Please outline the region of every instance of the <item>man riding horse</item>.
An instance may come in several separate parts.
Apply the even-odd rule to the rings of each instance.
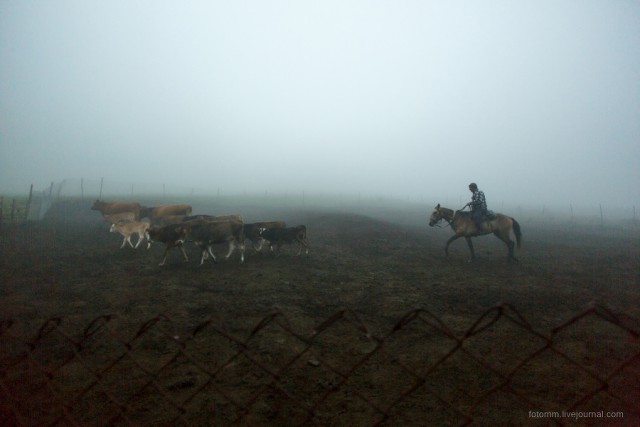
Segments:
[[[485,197],[484,192],[479,190],[477,184],[473,182],[469,184],[469,189],[472,193],[472,198],[471,202],[467,203],[464,207],[471,207],[471,215],[477,228],[478,232],[482,232],[482,224],[484,220],[487,213],[487,206]]]
[[[475,254],[471,238],[492,233],[506,244],[508,251],[508,258],[512,261],[516,261],[514,250],[515,244],[510,237],[511,232],[515,235],[518,249],[520,248],[522,235],[519,223],[512,217],[499,213],[494,213],[487,210],[486,200],[483,192],[478,189],[477,184],[471,183],[468,188],[473,194],[471,202],[467,203],[464,208],[471,206],[471,212],[456,211],[437,205],[429,218],[429,225],[434,226],[442,220],[446,221],[455,234],[447,242],[445,246],[445,254],[448,254],[449,245],[459,238],[464,237],[467,243],[473,260]]]

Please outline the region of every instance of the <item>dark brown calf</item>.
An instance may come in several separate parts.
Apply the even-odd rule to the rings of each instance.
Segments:
[[[264,221],[262,222],[257,222],[244,225],[244,231],[245,239],[252,240],[254,249],[258,252],[260,252],[264,244],[265,240],[260,234],[265,230],[277,228],[286,228],[286,223],[282,221]],[[255,245],[259,242],[258,246]]]
[[[244,242],[243,225],[242,221],[233,220],[219,221],[211,221],[199,219],[184,223],[188,228],[187,239],[194,242],[200,248],[202,252],[200,264],[202,264],[209,254],[216,263],[217,261],[211,247],[216,244],[228,243],[229,247],[228,253],[224,257],[228,260],[238,244],[241,252],[241,264],[244,260]]]
[[[189,227],[182,224],[172,224],[162,227],[152,227],[147,230],[148,240],[158,242],[165,243],[166,245],[162,262],[158,265],[164,265],[167,257],[168,252],[172,247],[179,247],[186,261],[188,261],[188,257],[184,249],[183,245],[185,241]]]
[[[294,227],[278,228],[266,229],[261,232],[261,237],[268,241],[270,246],[270,249],[273,250],[273,245],[276,244],[278,253],[283,243],[291,244],[298,243],[299,247],[298,254],[299,256],[304,246],[306,252],[304,253],[308,254],[308,244],[306,240],[306,226],[302,225]]]

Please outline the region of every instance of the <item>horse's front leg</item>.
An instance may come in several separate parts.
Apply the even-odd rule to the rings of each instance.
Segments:
[[[448,250],[450,244],[454,241],[461,237],[461,236],[456,234],[449,239],[448,240],[445,246],[445,255],[447,256],[449,255]]]
[[[474,247],[473,246],[472,242],[471,237],[465,237],[467,243],[471,253],[471,260],[475,259]]]

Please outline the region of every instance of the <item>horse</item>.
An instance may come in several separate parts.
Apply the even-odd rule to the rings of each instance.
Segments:
[[[514,243],[509,236],[512,231],[515,236],[518,250],[521,246],[521,239],[522,235],[519,223],[513,218],[496,212],[492,217],[484,220],[481,227],[482,229],[478,230],[470,212],[456,211],[442,207],[438,204],[433,211],[430,217],[429,225],[433,226],[443,219],[450,225],[455,234],[447,242],[445,248],[445,253],[448,257],[448,248],[451,243],[461,237],[465,237],[471,253],[471,258],[475,260],[475,254],[471,238],[492,233],[506,244],[508,251],[508,261],[518,261],[514,254]]]

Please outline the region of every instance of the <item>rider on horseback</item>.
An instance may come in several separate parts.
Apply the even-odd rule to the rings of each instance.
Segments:
[[[471,216],[475,223],[478,232],[482,232],[482,225],[484,218],[487,213],[487,206],[485,196],[483,192],[479,190],[477,184],[473,182],[469,184],[469,190],[473,193],[471,202],[467,203],[464,208],[471,206]]]

